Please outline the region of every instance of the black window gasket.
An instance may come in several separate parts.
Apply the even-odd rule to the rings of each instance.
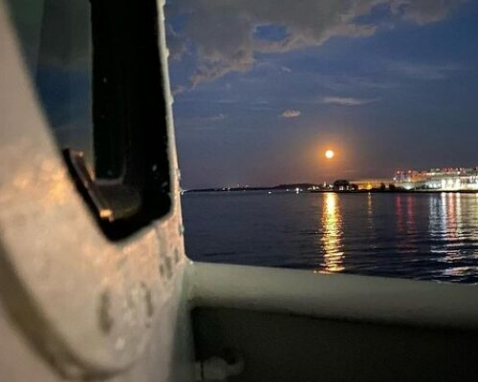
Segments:
[[[155,0],[115,0],[90,0],[93,47],[93,128],[95,177],[91,175],[84,162],[82,154],[68,149],[63,151],[68,167],[77,187],[106,236],[111,240],[123,239],[150,222],[167,214],[171,208],[171,185],[169,165],[165,87],[160,57],[157,4]]]

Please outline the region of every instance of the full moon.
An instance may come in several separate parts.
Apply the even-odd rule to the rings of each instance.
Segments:
[[[334,158],[335,154],[334,151],[329,149],[329,151],[328,149],[325,153],[325,157],[328,159],[330,159]]]

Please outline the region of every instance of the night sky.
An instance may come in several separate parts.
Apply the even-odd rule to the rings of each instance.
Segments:
[[[175,99],[174,109],[177,141],[184,188],[272,185],[289,182],[321,182],[344,178],[354,180],[366,177],[392,177],[395,170],[413,168],[478,166],[478,2],[454,0],[283,0],[170,0],[167,6],[167,22],[171,80]],[[338,155],[331,161],[326,161],[323,154],[327,148],[333,148]]]

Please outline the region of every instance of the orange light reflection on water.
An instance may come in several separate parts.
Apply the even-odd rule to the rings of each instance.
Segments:
[[[342,241],[343,232],[342,229],[342,218],[338,201],[339,198],[337,194],[333,193],[326,193],[324,194],[322,221],[322,228],[323,234],[322,241],[324,253],[325,272],[340,272],[344,270],[343,263],[343,257],[344,255]]]

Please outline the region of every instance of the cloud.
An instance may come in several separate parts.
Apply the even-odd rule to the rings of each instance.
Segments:
[[[224,114],[220,113],[222,114],[215,115],[207,118],[207,120],[212,121],[210,122],[215,122],[225,120],[228,116]]]
[[[448,78],[453,72],[464,69],[462,67],[455,65],[451,64],[445,65],[434,65],[417,63],[403,62],[393,62],[389,64],[390,70],[402,76],[407,77],[412,79],[425,80],[442,80]]]
[[[180,94],[187,90],[186,86],[180,85],[172,89],[172,95],[175,96]]]
[[[361,98],[343,97],[339,97],[332,96],[328,97],[324,97],[321,102],[325,104],[329,104],[334,105],[351,107],[354,106],[360,106],[365,105],[379,101],[379,99],[365,99]]]
[[[393,89],[399,87],[399,82],[392,82],[388,80],[384,81],[383,79],[375,79],[364,77],[354,76],[334,75],[316,74],[317,83],[322,87],[326,88],[334,93],[347,93],[354,89],[361,88],[375,90],[384,90]],[[384,70],[388,70],[387,66]]]
[[[230,72],[245,72],[253,67],[257,53],[279,53],[307,47],[319,46],[331,38],[337,36],[356,38],[372,36],[380,26],[382,21],[378,18],[372,23],[367,24],[357,21],[358,17],[369,15],[376,6],[388,6],[391,13],[420,25],[441,20],[466,0],[303,0],[299,3],[292,1],[262,0],[223,1],[213,0],[175,0],[166,6],[167,19],[182,19],[176,31],[170,23],[168,37],[173,57],[180,57],[188,49],[197,53],[197,63],[196,70],[190,78],[190,85],[194,87],[204,82],[219,78]],[[259,26],[273,25],[282,27],[285,31],[283,39],[279,41],[272,41],[256,38],[254,32]]]
[[[190,117],[176,118],[176,122],[180,123],[182,125],[190,125],[194,126],[203,125],[210,126],[215,124],[215,122],[219,122],[224,120],[228,118],[228,114],[221,114],[223,113],[215,115],[197,117]]]
[[[300,116],[301,115],[301,111],[290,109],[286,110],[280,115],[280,117],[285,118],[295,118]]]
[[[467,1],[468,0],[392,0],[390,4],[392,12],[402,14],[407,19],[420,25],[441,21],[449,15],[454,10]]]

